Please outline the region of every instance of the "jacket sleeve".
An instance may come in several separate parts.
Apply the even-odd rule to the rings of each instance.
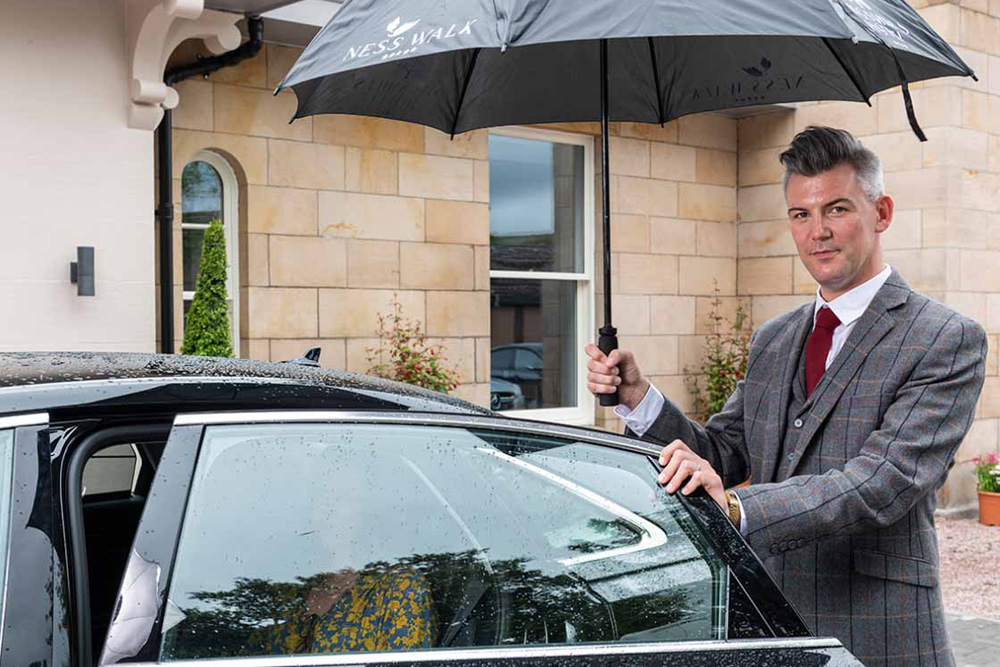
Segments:
[[[744,382],[740,381],[721,411],[712,417],[704,426],[687,418],[675,404],[665,397],[663,410],[641,439],[665,445],[677,439],[682,441],[700,456],[707,460],[715,471],[722,477],[723,483],[727,488],[745,482],[750,477],[750,460],[745,439],[744,424]],[[748,371],[755,361],[755,335],[751,342],[751,351],[748,363]]]
[[[981,326],[958,315],[943,326],[937,338],[898,391],[879,427],[867,437],[858,455],[847,462],[842,470],[832,470],[822,474],[795,476],[778,483],[761,484],[737,490],[746,517],[748,542],[759,554],[776,553],[829,537],[892,524],[902,518],[919,500],[938,489],[953,462],[958,447],[971,425],[985,376],[986,335]]]

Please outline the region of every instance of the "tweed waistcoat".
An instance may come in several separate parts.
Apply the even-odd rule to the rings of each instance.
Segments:
[[[776,473],[776,480],[785,480],[792,474],[792,465],[799,438],[802,431],[802,425],[808,421],[808,414],[813,404],[812,397],[807,398],[805,394],[805,345],[798,350],[798,366],[795,372],[789,404],[785,432],[783,436],[780,460]]]

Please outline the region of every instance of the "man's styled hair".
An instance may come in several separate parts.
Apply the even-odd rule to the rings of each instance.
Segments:
[[[874,202],[884,194],[884,182],[881,162],[877,155],[866,147],[855,137],[848,132],[840,129],[821,126],[810,126],[795,136],[788,149],[780,155],[780,161],[785,168],[783,184],[786,193],[789,179],[794,174],[810,177],[815,176],[844,164],[850,165],[856,174],[860,184],[870,201]]]

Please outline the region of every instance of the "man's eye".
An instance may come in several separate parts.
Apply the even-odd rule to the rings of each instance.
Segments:
[[[842,206],[835,206],[830,209],[832,213],[841,213],[846,212],[846,208]]]

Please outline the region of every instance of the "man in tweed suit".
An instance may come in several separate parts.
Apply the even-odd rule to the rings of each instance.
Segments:
[[[765,323],[753,335],[746,375],[726,404],[704,427],[689,420],[644,379],[632,354],[620,349],[605,357],[595,346],[587,346],[589,387],[593,394],[619,390],[619,412],[634,435],[663,443],[660,480],[670,492],[689,493],[701,485],[729,515],[816,635],[838,637],[867,667],[952,666],[954,662],[945,631],[933,515],[936,495],[971,424],[984,377],[986,334],[977,323],[912,290],[898,272],[885,265],[879,237],[892,223],[893,200],[884,194],[880,160],[846,131],[811,127],[796,136],[783,156],[789,228],[802,261],[820,286],[815,301]],[[750,487],[726,490],[750,478]]]

